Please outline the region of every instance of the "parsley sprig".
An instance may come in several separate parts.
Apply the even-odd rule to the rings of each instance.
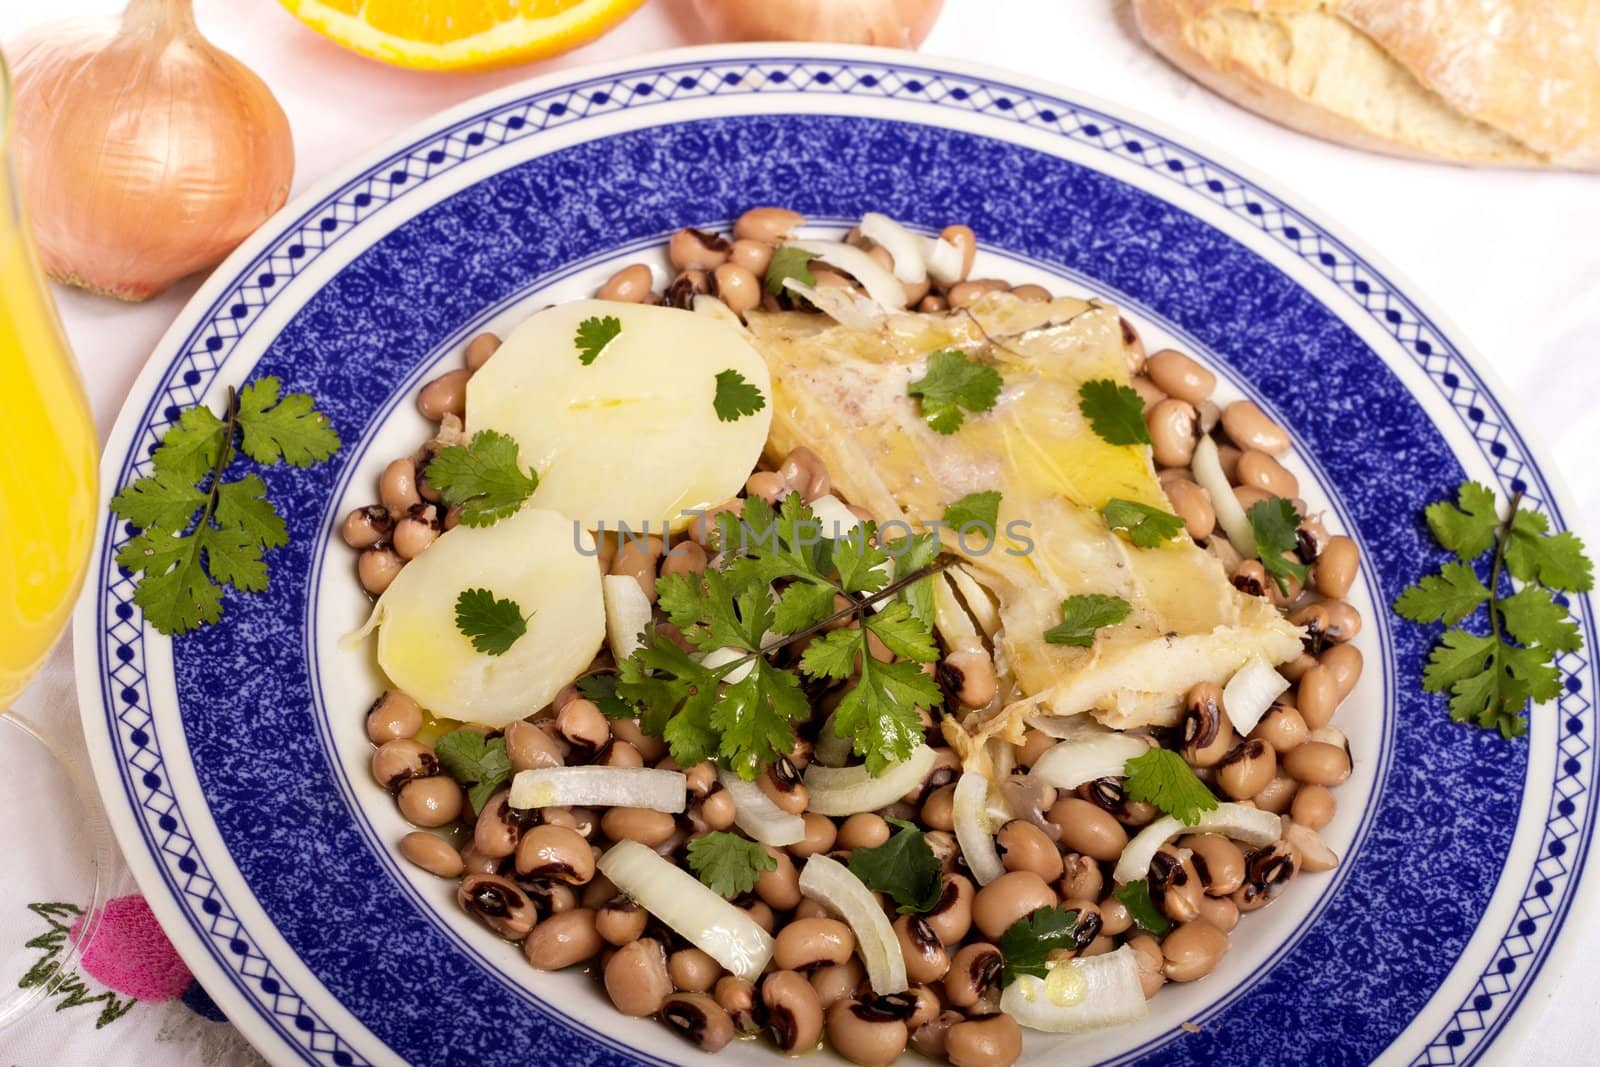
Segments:
[[[727,831],[713,831],[689,841],[687,855],[689,866],[704,884],[728,900],[751,891],[762,873],[775,870],[777,866],[776,860],[761,844]]]
[[[798,673],[777,665],[771,657],[778,650],[851,616],[864,616],[860,627],[840,628],[809,644],[799,669],[814,677],[840,681],[860,669],[859,682],[841,701],[834,718],[839,736],[849,736],[873,773],[908,755],[923,733],[917,709],[935,706],[942,698],[937,686],[917,665],[938,657],[919,587],[941,564],[931,535],[919,535],[903,546],[890,582],[889,555],[871,542],[875,529],[869,523],[838,539],[821,536],[822,526],[797,494],[791,494],[776,512],[757,497],[746,500],[741,518],[719,515],[722,564],[701,574],[664,576],[657,584],[659,606],[689,645],[702,652],[731,647],[744,655],[709,669],[651,626],[638,649],[618,666],[615,702],[637,709],[644,731],[665,738],[675,760],[685,766],[715,758],[749,780],[794,743],[793,724],[811,713]],[[907,660],[884,664],[870,657],[867,633]],[[836,594],[851,601],[843,610],[831,610]],[[784,586],[775,602],[769,591],[774,583]],[[749,670],[738,681],[726,680],[742,667]]]
[[[1151,748],[1149,751],[1126,761],[1124,768],[1124,793],[1132,801],[1149,803],[1186,824],[1193,825],[1198,822],[1202,813],[1216,809],[1219,803],[1216,797],[1196,775],[1179,753],[1164,748]]]
[[[940,349],[929,356],[925,376],[908,384],[908,395],[919,398],[924,419],[932,429],[941,434],[952,434],[961,427],[967,413],[979,414],[991,410],[998,400],[1003,382],[1001,375],[994,368],[972,361],[956,349]]]
[[[461,522],[467,526],[484,527],[515,514],[539,486],[538,474],[533,469],[523,470],[519,463],[519,447],[515,439],[499,431],[481,430],[474,434],[467,444],[450,446],[439,451],[426,466],[426,480],[441,496],[447,507],[460,507]]]
[[[123,488],[111,501],[110,509],[139,530],[117,553],[117,565],[130,572],[140,572],[133,598],[152,627],[172,637],[220,619],[224,585],[245,593],[266,590],[269,576],[263,552],[289,543],[288,528],[266,495],[266,482],[255,472],[229,480],[228,473],[240,453],[266,467],[282,461],[301,468],[326,459],[340,447],[340,437],[306,393],[281,394],[279,379],[265,376],[237,391],[229,387],[223,418],[200,404],[184,410],[151,456],[152,472]]]
[[[1423,676],[1424,689],[1449,695],[1450,718],[1514,737],[1525,733],[1527,702],[1555,699],[1561,691],[1556,655],[1582,648],[1582,636],[1555,592],[1588,592],[1593,586],[1592,565],[1579,538],[1569,530],[1551,535],[1546,517],[1520,506],[1522,493],[1513,495],[1507,517],[1501,521],[1492,489],[1473,481],[1458,487],[1456,504],[1436,501],[1424,513],[1435,540],[1458,558],[1405,590],[1393,604],[1399,615],[1419,623],[1443,622],[1448,627],[1433,650]],[[1479,578],[1482,556],[1492,551],[1487,585]],[[1486,606],[1488,633],[1474,632],[1461,625],[1476,618],[1481,631]],[[1523,585],[1510,594],[1507,575]]]

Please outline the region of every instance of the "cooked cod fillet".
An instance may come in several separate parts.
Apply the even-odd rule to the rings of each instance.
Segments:
[[[1300,633],[1262,599],[1246,596],[1232,587],[1219,562],[1185,536],[1156,549],[1139,549],[1108,529],[1098,511],[1110,498],[1123,498],[1171,510],[1154,472],[1148,446],[1112,446],[1096,436],[1079,411],[1078,386],[1093,378],[1129,379],[1118,312],[1107,306],[1068,298],[1033,304],[1005,294],[989,294],[965,313],[892,315],[873,330],[844,327],[813,313],[751,313],[748,326],[772,373],[774,415],[768,448],[775,457],[804,444],[823,457],[839,493],[883,523],[896,520],[915,526],[941,518],[947,505],[972,492],[1002,492],[996,542],[941,531],[946,548],[968,559],[962,568],[997,601],[1001,631],[993,635],[997,659],[1014,677],[1015,699],[966,723],[974,738],[1020,738],[1026,716],[1086,713],[1117,729],[1177,723],[1184,693],[1198,681],[1222,682],[1254,655],[1280,663],[1300,652]],[[941,435],[928,427],[906,385],[923,376],[931,353],[953,347],[1000,372],[1004,385],[992,411],[967,417],[955,434]],[[1091,649],[1048,644],[1042,634],[1061,621],[1061,600],[1088,592],[1120,596],[1134,608],[1125,622],[1102,630]],[[972,583],[951,583],[970,603]]]

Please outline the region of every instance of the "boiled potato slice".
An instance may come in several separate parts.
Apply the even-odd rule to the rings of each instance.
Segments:
[[[437,715],[498,728],[539,710],[589,665],[605,638],[605,621],[594,539],[565,516],[549,510],[527,508],[488,527],[459,526],[442,534],[428,550],[406,565],[379,599],[373,618],[379,630],[378,661],[392,683]],[[513,600],[526,618],[526,632],[499,656],[479,652],[456,625],[456,602],[463,590],[487,588],[496,598]]]
[[[668,308],[581,300],[548,308],[520,324],[468,385],[466,421],[469,433],[492,428],[516,438],[523,462],[537,468],[541,483],[531,503],[578,519],[586,529],[617,529],[620,521],[637,531],[646,519],[656,531],[663,520],[679,531],[693,519],[683,512],[711,507],[737,494],[761,454],[771,421],[770,382],[766,364],[738,328],[705,315]],[[713,405],[719,373],[731,370],[761,392],[762,410],[730,421],[721,421]],[[587,366],[581,361],[576,336],[585,319],[618,319],[622,329]]]

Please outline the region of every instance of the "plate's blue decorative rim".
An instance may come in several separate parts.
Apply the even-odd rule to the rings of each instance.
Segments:
[[[689,98],[759,94],[869,95],[978,114],[1067,138],[1182,185],[1245,220],[1335,284],[1404,347],[1457,413],[1506,492],[1525,492],[1524,502],[1565,526],[1548,482],[1500,403],[1440,328],[1358,253],[1246,177],[1139,125],[999,77],[931,66],[891,53],[841,49],[841,56],[788,53],[730,55],[725,48],[691,59],[606,73],[496,103],[394,153],[277,229],[282,235],[243,265],[192,327],[138,420],[130,447],[102,472],[109,488],[147,472],[149,451],[180,408],[198,401],[278,288],[381,207],[463,163],[542,131],[621,111]],[[121,786],[145,847],[194,935],[263,1023],[305,1062],[351,1067],[365,1062],[285,980],[263,953],[211,879],[166,779],[149,709],[143,626],[131,601],[132,582],[112,561],[127,532],[108,517],[102,535],[96,582],[85,591],[83,629],[94,638],[93,685],[104,717],[91,723],[108,731]],[[1567,681],[1558,707],[1554,787],[1535,861],[1512,922],[1476,985],[1414,1062],[1433,1065],[1474,1062],[1499,1034],[1537,976],[1570,910],[1594,832],[1594,760],[1583,731],[1594,729],[1594,711],[1583,684],[1597,685],[1589,655],[1564,653],[1558,664]],[[1593,649],[1595,625],[1587,597],[1570,604]]]

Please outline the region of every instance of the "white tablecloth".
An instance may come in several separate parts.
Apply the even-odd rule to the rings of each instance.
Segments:
[[[1581,507],[1578,522],[1600,545],[1600,482],[1593,458],[1600,420],[1600,177],[1475,170],[1388,159],[1347,150],[1289,132],[1227,104],[1175,72],[1139,42],[1126,0],[945,0],[947,9],[924,49],[1048,78],[1154,116],[1249,163],[1287,194],[1360,237],[1441,306],[1505,385],[1502,394],[1551,448]],[[543,71],[701,41],[688,0],[656,0],[600,42],[551,62],[493,74],[455,76],[405,72],[371,63],[320,40],[268,0],[199,0],[197,16],[202,29],[258,72],[276,92],[295,129],[298,191],[412,124],[467,98]],[[145,305],[129,306],[73,291],[57,291],[61,313],[87,378],[98,427],[104,436],[152,346],[199,283],[193,279]],[[102,1062],[237,1063],[244,1053],[223,1035],[162,1016],[90,1054],[88,1037],[60,1047],[61,1033],[34,1019],[0,1036],[5,1062],[32,1065]],[[1497,1048],[1499,1062],[1568,1064],[1597,1062],[1591,1030],[1600,992],[1600,929],[1567,934],[1585,939],[1570,970],[1548,994],[1542,1024],[1518,1049]],[[69,747],[81,746],[71,694],[69,656],[63,648],[18,708]],[[118,9],[119,0],[0,0],[0,34],[50,15],[95,14]]]

